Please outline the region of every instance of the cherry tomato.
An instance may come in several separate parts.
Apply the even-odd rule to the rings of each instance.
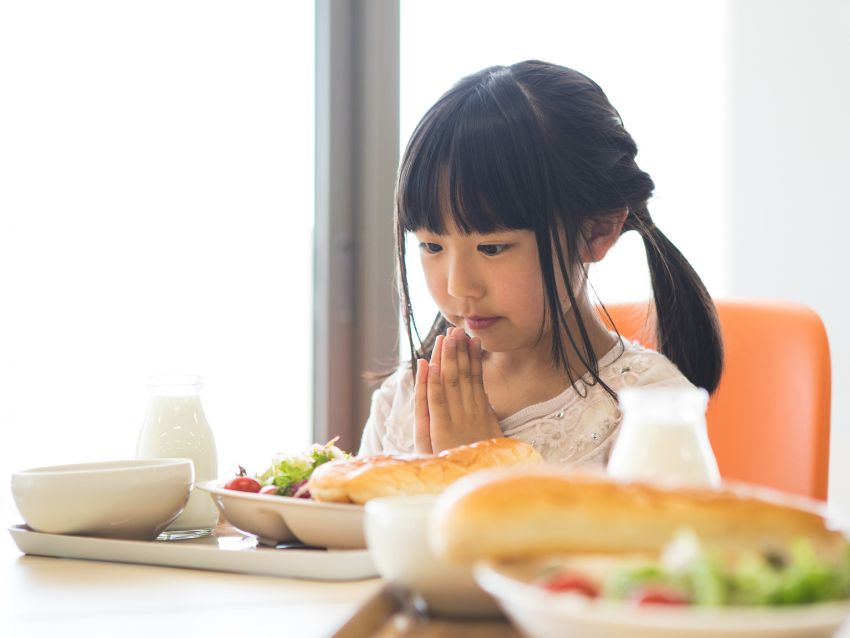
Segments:
[[[224,487],[227,489],[239,491],[256,493],[261,490],[261,484],[256,480],[246,476],[237,476],[226,483]]]
[[[629,597],[631,601],[638,605],[651,604],[676,605],[688,605],[689,601],[685,594],[678,590],[673,588],[655,585],[646,585],[635,590]]]
[[[275,485],[267,485],[260,489],[259,493],[264,494],[278,495],[278,487]]]
[[[597,598],[599,595],[599,588],[591,579],[580,573],[567,571],[558,573],[553,576],[548,578],[540,583],[545,589],[551,592],[571,592],[580,594],[590,598]]]

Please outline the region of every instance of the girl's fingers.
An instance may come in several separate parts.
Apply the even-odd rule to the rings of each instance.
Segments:
[[[428,370],[427,396],[429,413],[429,422],[432,428],[446,421],[448,414],[445,403],[445,396],[442,389],[442,370],[441,361],[444,345],[445,335],[437,335]]]
[[[434,346],[432,352],[430,361],[430,365],[436,365],[439,369],[440,365],[441,357],[443,348],[443,344],[445,337],[444,335],[437,335]]]
[[[417,453],[423,453],[428,454],[432,453],[432,445],[430,435],[430,427],[427,394],[428,361],[424,359],[419,359],[417,363],[414,393],[415,444],[415,449]]]
[[[471,380],[470,342],[468,337],[464,331],[459,328],[455,328],[452,334],[457,343],[456,353],[457,371],[459,381],[459,385],[463,408],[466,413],[471,412],[475,405],[475,402]]]
[[[470,372],[470,382],[474,403],[477,408],[485,407],[489,407],[489,403],[484,389],[483,376],[483,367],[482,363],[483,357],[483,350],[480,338],[472,338],[469,344]]]
[[[440,378],[447,411],[454,426],[462,426],[465,419],[461,389],[461,380],[458,373],[458,339],[452,335],[447,337],[443,343],[440,372]]]
[[[426,385],[426,389],[429,417],[429,425],[431,432],[431,439],[433,442],[435,434],[434,430],[439,428],[450,421],[442,382],[442,371],[437,364],[431,363],[427,372],[428,381]]]

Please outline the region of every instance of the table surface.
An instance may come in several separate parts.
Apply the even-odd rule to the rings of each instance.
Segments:
[[[330,636],[381,590],[383,582],[378,578],[344,582],[325,582],[143,565],[126,564],[22,555],[5,529],[0,532],[0,635],[33,637],[108,636],[125,638],[180,635],[231,637],[273,635],[309,638]],[[389,632],[412,638],[509,638],[515,635],[508,625],[477,627],[472,624],[433,621],[413,631]],[[850,623],[846,623],[835,638],[850,638]]]
[[[167,635],[215,636],[274,635],[308,638],[330,635],[382,586],[381,579],[343,582],[323,582],[163,567],[53,558],[22,555],[6,530],[0,530],[0,634],[7,636],[117,636],[121,637]]]

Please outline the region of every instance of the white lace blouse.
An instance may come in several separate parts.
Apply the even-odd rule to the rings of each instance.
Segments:
[[[621,416],[616,402],[600,384],[591,384],[592,378],[587,374],[554,398],[525,408],[499,421],[504,436],[517,438],[534,446],[547,461],[564,466],[583,466],[590,470],[605,467],[618,432]],[[413,378],[409,365],[403,364],[373,393],[370,414],[362,436],[359,455],[384,453],[414,453],[414,439]],[[600,378],[615,392],[629,386],[675,387],[691,385],[674,364],[661,354],[624,338],[599,360]]]

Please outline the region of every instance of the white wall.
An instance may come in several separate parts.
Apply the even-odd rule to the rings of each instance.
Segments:
[[[850,513],[850,298],[850,250],[847,244],[850,232],[850,4],[845,0],[741,0],[729,2],[729,145],[728,176],[729,290],[735,296],[790,299],[810,306],[822,316],[830,339],[833,373],[830,502]]]

